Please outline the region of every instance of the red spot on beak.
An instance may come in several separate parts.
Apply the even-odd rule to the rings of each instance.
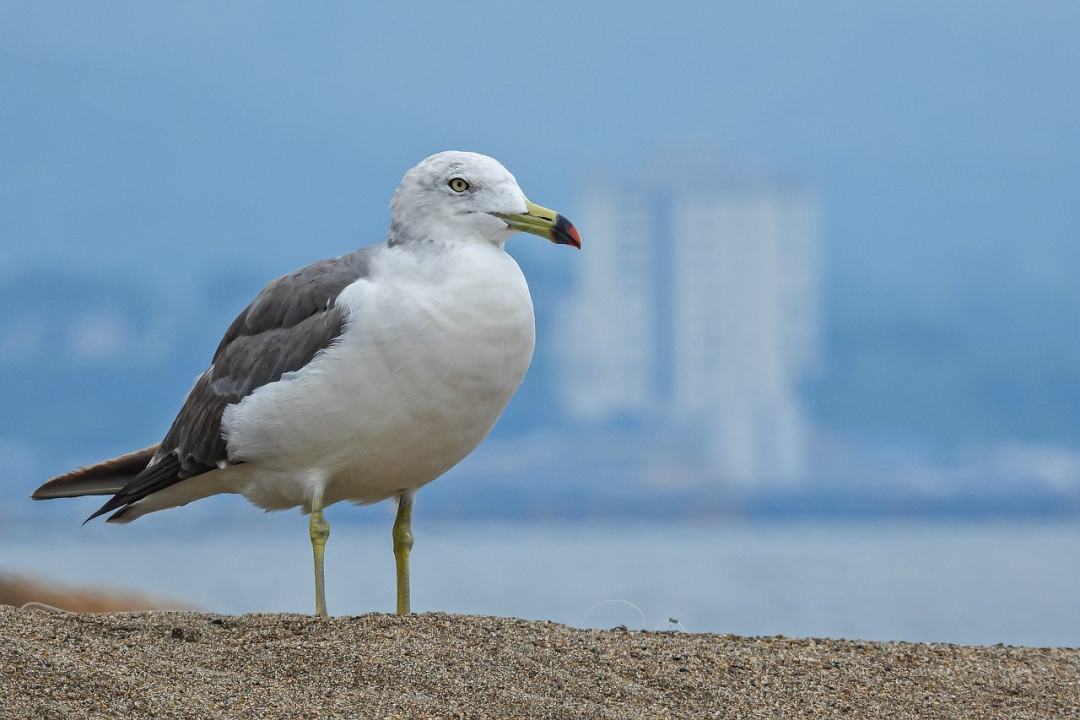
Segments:
[[[581,245],[580,235],[576,227],[571,224],[569,231],[569,235],[573,238],[575,247],[580,249]]]

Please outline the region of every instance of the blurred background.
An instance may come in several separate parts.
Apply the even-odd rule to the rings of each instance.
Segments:
[[[419,5],[240,3],[0,4],[0,572],[139,591],[220,611],[310,610],[310,562],[305,523],[295,512],[265,516],[237,498],[216,498],[121,527],[79,526],[96,499],[32,504],[28,494],[48,476],[159,440],[227,325],[270,277],[385,238],[388,198],[405,169],[439,149],[471,149],[500,158],[534,200],[571,216],[585,241],[580,254],[523,236],[509,244],[529,279],[536,306],[539,344],[530,375],[487,443],[417,498],[414,607],[518,615],[583,625],[1080,646],[1080,282],[1080,6],[1070,2],[832,2],[619,4],[545,3],[542,13],[495,2]],[[391,507],[333,507],[328,558],[330,611],[351,614],[392,608]]]

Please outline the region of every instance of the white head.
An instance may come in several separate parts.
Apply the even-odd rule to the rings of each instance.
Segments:
[[[561,215],[529,202],[513,175],[494,158],[470,152],[446,151],[428,157],[406,173],[391,200],[390,243],[397,244],[421,241],[442,242],[489,242],[501,247],[514,231],[523,231],[543,236],[557,243],[581,246],[576,229]]]

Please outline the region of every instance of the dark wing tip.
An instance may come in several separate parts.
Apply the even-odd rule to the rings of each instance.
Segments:
[[[84,520],[82,524],[84,526],[92,520],[120,507],[121,506],[126,504],[121,498],[122,493],[118,493],[117,495],[111,498],[93,513]]]
[[[180,473],[181,465],[175,453],[168,453],[158,461],[146,468],[107,501],[96,511],[83,521],[83,525],[108,512],[126,507],[140,500],[181,480]]]

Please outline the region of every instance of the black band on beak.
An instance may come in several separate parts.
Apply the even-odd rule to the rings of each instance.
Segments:
[[[579,233],[572,223],[560,214],[557,217],[551,233],[551,239],[553,243],[569,245],[579,249],[581,248],[581,242]]]

